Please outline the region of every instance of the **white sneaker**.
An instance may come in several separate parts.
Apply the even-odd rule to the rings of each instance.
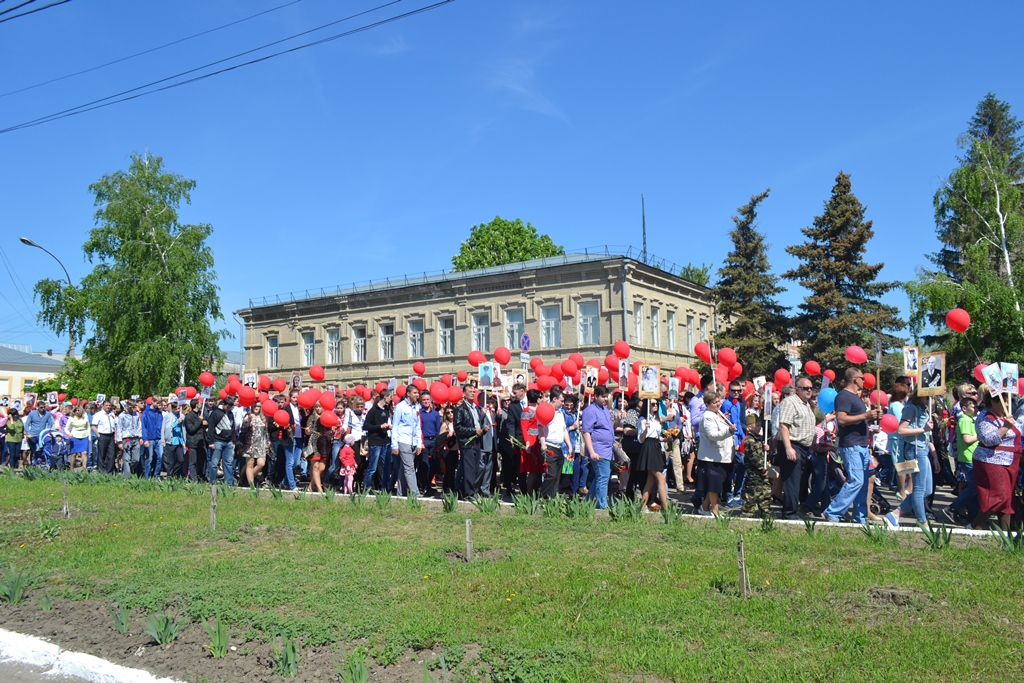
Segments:
[[[701,507],[702,508],[698,508],[697,513],[699,516],[712,517],[714,516],[712,512],[710,510],[706,510]]]

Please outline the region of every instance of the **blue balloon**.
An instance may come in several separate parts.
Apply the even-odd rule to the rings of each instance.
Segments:
[[[837,392],[833,387],[828,387],[819,392],[817,401],[818,405],[822,412],[827,413],[833,412],[835,405],[835,400],[837,396]]]

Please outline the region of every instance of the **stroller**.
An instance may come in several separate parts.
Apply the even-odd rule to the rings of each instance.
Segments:
[[[42,447],[42,453],[50,469],[65,469],[69,466],[70,450],[71,446],[70,441],[63,436],[58,428],[51,428],[43,432],[40,436]]]

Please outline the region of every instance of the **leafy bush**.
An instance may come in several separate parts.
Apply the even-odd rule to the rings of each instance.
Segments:
[[[13,604],[19,604],[26,596],[29,589],[34,583],[34,578],[29,570],[18,570],[13,565],[9,565],[0,571],[0,601],[7,602]]]

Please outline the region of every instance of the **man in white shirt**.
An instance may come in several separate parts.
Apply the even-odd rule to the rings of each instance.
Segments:
[[[392,456],[401,458],[406,488],[406,496],[420,497],[416,479],[416,458],[422,453],[423,447],[422,429],[418,409],[419,389],[410,383],[403,399],[395,407],[391,422],[391,438]],[[403,488],[399,481],[399,493]]]
[[[92,420],[93,430],[97,437],[97,457],[100,470],[108,474],[113,474],[116,457],[115,439],[116,425],[116,419],[112,414],[112,402],[104,401],[101,409],[94,414]]]
[[[551,422],[546,425],[540,425],[539,435],[541,447],[541,452],[544,456],[544,470],[540,490],[541,497],[554,498],[558,494],[564,461],[566,457],[573,458],[571,443],[568,438],[563,414],[561,410],[563,403],[563,394],[560,387],[554,385],[549,392],[549,400],[554,409],[554,417]]]

